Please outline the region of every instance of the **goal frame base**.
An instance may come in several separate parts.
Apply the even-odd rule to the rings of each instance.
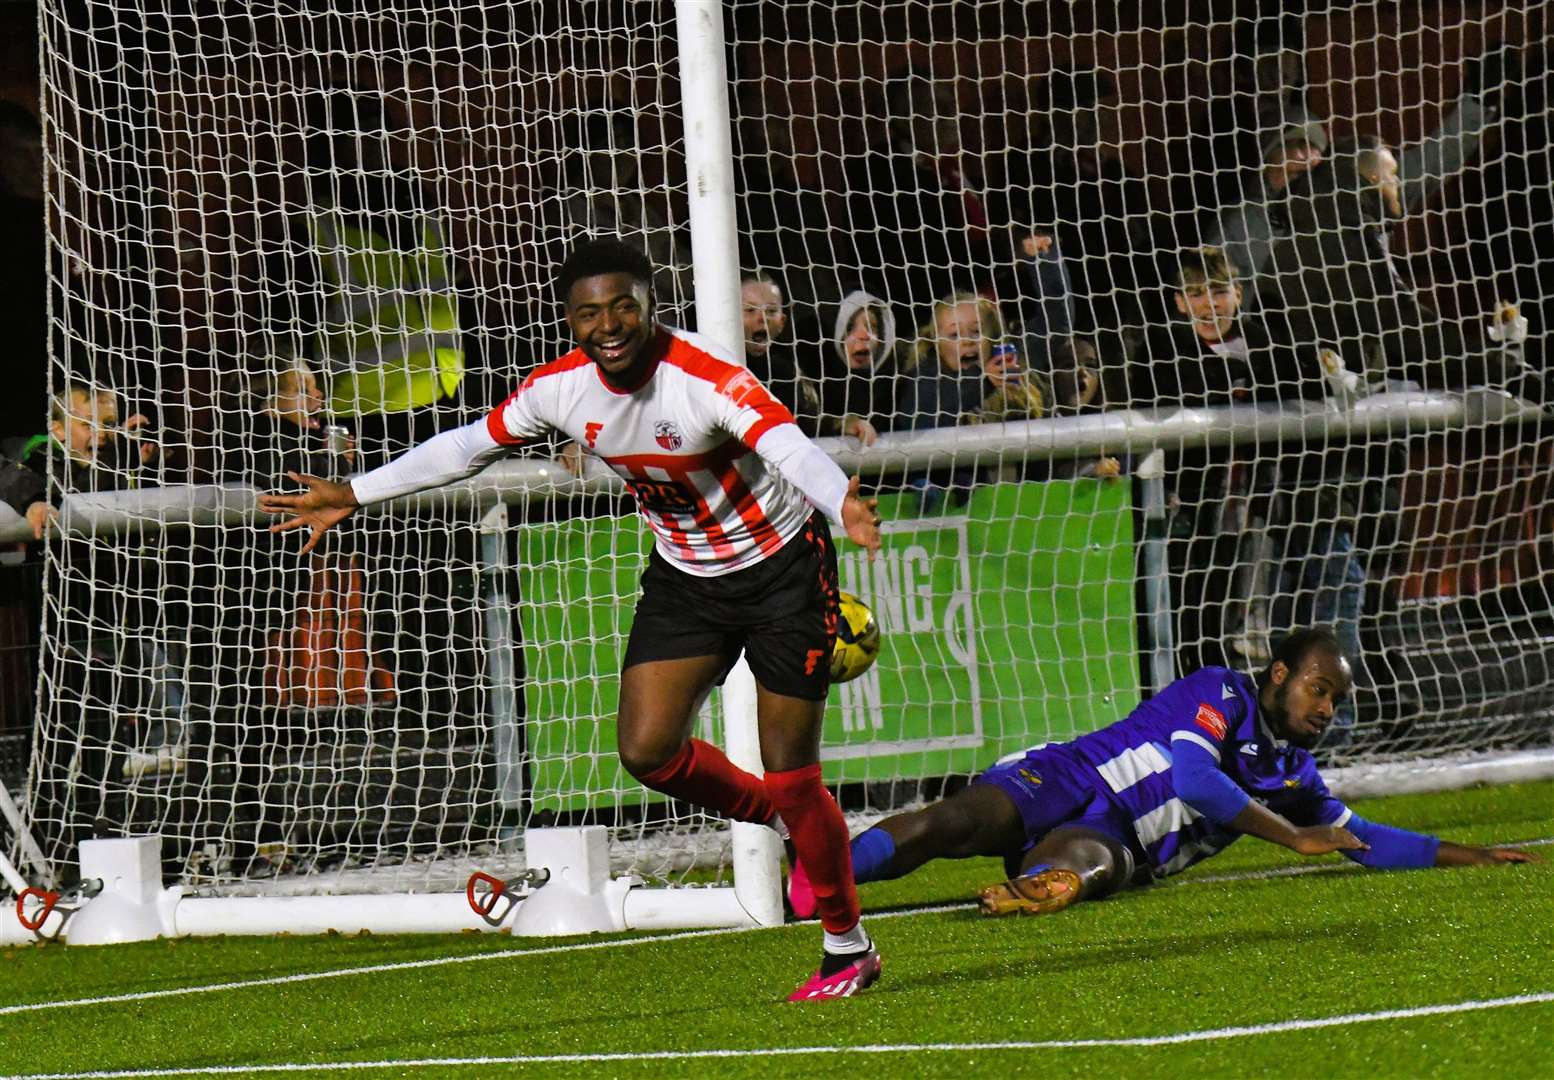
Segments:
[[[638,877],[611,878],[607,831],[602,825],[529,830],[524,837],[528,866],[549,871],[548,881],[516,899],[498,920],[488,920],[473,909],[465,893],[427,893],[217,897],[192,895],[186,887],[161,885],[160,835],[83,841],[80,850],[81,879],[101,882],[101,890],[65,918],[61,936],[72,945],[110,944],[166,937],[289,934],[375,934],[497,932],[523,936],[566,936],[644,930],[758,927],[772,924],[740,886],[647,888]],[[4,940],[31,941],[30,934],[7,932]]]

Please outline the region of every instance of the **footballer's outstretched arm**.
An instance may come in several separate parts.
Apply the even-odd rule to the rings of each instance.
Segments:
[[[1172,782],[1178,797],[1200,813],[1219,824],[1291,849],[1303,855],[1318,855],[1336,851],[1357,851],[1367,848],[1366,842],[1340,824],[1298,826],[1254,800],[1220,768],[1217,747],[1195,734],[1182,738],[1173,737]]]
[[[1239,832],[1257,837],[1288,848],[1302,855],[1319,855],[1337,851],[1346,853],[1367,851],[1369,845],[1348,829],[1340,825],[1297,826],[1254,800],[1249,799],[1244,808],[1228,824]]]
[[[1541,862],[1538,855],[1512,848],[1483,848],[1456,844],[1433,836],[1365,820],[1347,810],[1337,821],[1367,843],[1364,850],[1342,852],[1350,859],[1368,867],[1380,869],[1404,869]]]
[[[789,419],[761,431],[753,448],[767,462],[798,488],[810,502],[843,528],[849,539],[868,550],[871,559],[881,546],[877,499],[859,497],[859,477],[849,477]]]
[[[308,489],[298,494],[271,493],[261,496],[259,505],[262,512],[292,515],[271,526],[272,533],[307,527],[312,533],[300,553],[309,553],[328,530],[351,515],[358,507],[445,485],[473,475],[512,449],[496,441],[485,419],[440,434],[377,469],[342,484],[291,471],[287,476]]]

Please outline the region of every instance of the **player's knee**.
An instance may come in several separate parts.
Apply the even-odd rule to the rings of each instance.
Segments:
[[[622,732],[618,742],[618,756],[623,768],[636,779],[644,782],[670,762],[680,750],[682,743],[667,740],[629,736]]]
[[[1072,871],[1080,877],[1083,899],[1101,899],[1126,884],[1132,876],[1133,858],[1124,845],[1115,839],[1097,830],[1078,827],[1060,829],[1050,834],[1025,857],[1026,866],[1045,864]]]

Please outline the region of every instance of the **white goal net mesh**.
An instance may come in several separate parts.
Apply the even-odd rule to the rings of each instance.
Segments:
[[[1342,764],[1549,744],[1553,442],[1542,413],[1545,253],[1554,249],[1546,6],[1429,4],[1419,17],[1383,5],[1348,12],[1148,23],[1127,4],[846,3],[725,5],[748,361],[805,426],[861,469],[887,509],[886,553],[873,564],[843,544],[841,583],[873,606],[887,643],[876,668],[832,692],[824,741],[825,772],[847,808],[865,812],[936,794],[1011,751],[1109,723],[1166,679],[1209,663],[1257,672],[1290,626],[1333,623],[1359,674],[1356,693],[1323,757]],[[44,141],[48,172],[51,380],[60,435],[46,450],[68,531],[50,546],[28,815],[51,860],[67,864],[82,837],[161,831],[170,873],[189,884],[333,889],[364,876],[416,889],[461,884],[463,866],[498,867],[532,824],[609,824],[625,869],[668,880],[727,860],[721,824],[645,792],[614,756],[616,674],[648,539],[616,490],[569,485],[507,505],[441,496],[355,520],[308,559],[247,510],[291,470],[341,478],[493,408],[531,368],[571,347],[548,280],[571,241],[616,233],[651,252],[662,321],[693,328],[686,179],[673,4],[383,3],[368,13],[273,1],[196,19],[175,3],[42,1]],[[130,527],[91,523],[92,505],[127,512]]]

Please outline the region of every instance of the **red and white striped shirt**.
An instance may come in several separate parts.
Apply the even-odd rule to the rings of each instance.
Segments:
[[[625,391],[606,383],[596,365],[579,348],[532,371],[513,394],[481,423],[441,435],[399,459],[352,482],[358,498],[364,504],[472,474],[495,456],[558,430],[601,459],[623,479],[655,536],[658,551],[675,566],[698,576],[715,576],[747,567],[778,551],[806,523],[813,503],[839,523],[848,480],[839,468],[799,431],[790,413],[744,368],[716,356],[712,344],[692,333],[661,327],[653,348],[658,356],[636,387]]]

